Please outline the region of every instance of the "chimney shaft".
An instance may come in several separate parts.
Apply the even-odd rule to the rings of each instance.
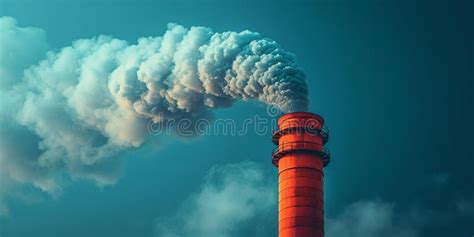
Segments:
[[[303,112],[296,112],[283,115],[278,121],[279,128],[273,135],[273,141],[278,146],[274,152],[272,157],[272,161],[279,171],[279,237],[324,237],[323,175],[323,167],[329,163],[329,154],[323,145],[327,142],[328,136],[327,132],[323,127],[324,121],[322,117],[311,113]]]

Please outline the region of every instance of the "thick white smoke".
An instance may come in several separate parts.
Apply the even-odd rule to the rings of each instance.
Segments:
[[[147,138],[146,124],[150,121],[159,122],[186,118],[193,120],[208,116],[211,109],[231,106],[235,100],[256,100],[279,107],[282,111],[305,111],[308,105],[307,90],[304,73],[296,64],[293,56],[271,40],[251,31],[215,33],[207,27],[186,28],[176,24],[169,24],[164,36],[141,38],[134,44],[107,36],[75,40],[71,46],[49,52],[45,32],[38,28],[18,26],[14,18],[1,17],[0,24],[0,176],[22,183],[32,183],[46,192],[54,192],[60,189],[56,178],[65,173],[73,177],[90,178],[101,184],[114,183],[117,176],[116,161],[113,157],[117,151],[140,146]]]

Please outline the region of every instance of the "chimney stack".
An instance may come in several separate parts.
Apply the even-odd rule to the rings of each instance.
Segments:
[[[273,164],[278,168],[279,174],[279,237],[324,237],[324,215],[323,192],[323,169],[329,162],[329,152],[325,149],[324,145],[328,140],[328,132],[323,127],[324,122],[323,118],[315,114],[304,112],[287,113],[278,119],[278,130],[274,132],[272,138],[274,143],[278,146],[273,153],[272,158]]]

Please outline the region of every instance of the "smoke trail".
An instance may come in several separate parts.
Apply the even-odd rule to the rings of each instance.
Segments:
[[[169,24],[168,29],[162,37],[151,37],[141,38],[134,44],[107,36],[75,40],[71,46],[55,51],[48,51],[45,32],[37,28],[17,26],[14,18],[2,17],[0,21],[0,84],[1,88],[0,135],[1,142],[0,163],[0,175],[6,175],[20,182],[31,182],[45,191],[53,191],[58,188],[54,177],[65,171],[71,176],[91,178],[101,184],[113,183],[117,172],[106,167],[117,162],[112,157],[119,150],[139,146],[147,139],[146,125],[149,120],[156,122],[185,118],[193,120],[208,116],[211,109],[227,107],[237,100],[256,100],[279,107],[282,111],[305,111],[308,105],[307,90],[304,73],[296,64],[292,55],[284,50],[275,42],[251,31],[215,33],[207,27],[192,27],[188,29],[176,24]]]

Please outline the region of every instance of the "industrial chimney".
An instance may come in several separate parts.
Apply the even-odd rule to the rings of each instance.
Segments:
[[[274,132],[272,138],[274,143],[278,146],[273,153],[272,158],[273,164],[278,168],[279,174],[279,237],[324,237],[323,178],[323,169],[329,162],[329,152],[325,149],[324,145],[328,140],[328,133],[326,129],[323,129],[324,119],[318,115],[306,112],[296,112],[286,114],[279,118],[278,123],[278,130]]]

